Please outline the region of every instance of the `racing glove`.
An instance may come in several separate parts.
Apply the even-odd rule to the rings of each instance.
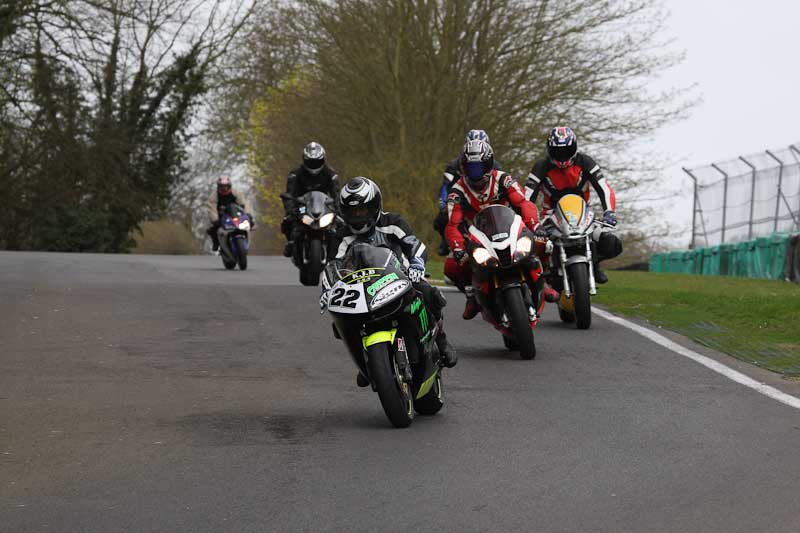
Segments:
[[[454,250],[453,253],[453,257],[458,264],[462,265],[467,261],[469,256],[468,255],[464,250]]]
[[[329,302],[330,294],[330,290],[327,290],[323,289],[319,300],[319,304],[321,312],[323,312],[327,309]]]
[[[617,219],[614,211],[613,210],[609,210],[604,212],[603,217],[603,222],[607,224],[612,226],[616,226],[617,224]]]
[[[421,257],[413,257],[410,261],[408,272],[409,278],[414,284],[419,283],[423,279],[425,271],[425,264]]]

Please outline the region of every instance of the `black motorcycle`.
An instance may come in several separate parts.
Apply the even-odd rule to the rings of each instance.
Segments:
[[[303,232],[295,244],[294,254],[292,260],[300,272],[300,280],[303,285],[314,286],[318,285],[320,276],[328,260],[329,249],[336,226],[335,201],[325,193],[318,191],[311,191],[295,199],[285,193],[280,196],[293,200],[297,205],[296,215],[302,226]]]
[[[343,341],[360,372],[378,394],[385,413],[395,427],[407,427],[412,423],[415,412],[428,416],[437,413],[443,406],[441,371],[444,362],[435,342],[439,326],[408,278],[401,262],[391,250],[366,244],[355,244],[344,258],[334,261],[326,268],[323,283],[329,296],[326,308],[332,314],[334,336]]]

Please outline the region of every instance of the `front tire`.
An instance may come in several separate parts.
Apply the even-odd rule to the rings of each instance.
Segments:
[[[523,359],[533,359],[536,355],[536,351],[533,332],[529,318],[529,314],[524,302],[521,288],[512,288],[504,292],[505,308],[510,321],[513,332],[520,351],[520,357]]]
[[[305,276],[301,276],[301,281],[304,285],[315,286],[319,284],[319,278],[323,268],[322,261],[323,254],[322,251],[322,241],[318,239],[312,239],[308,244],[308,250],[307,263],[303,266],[303,270],[305,270]]]
[[[441,378],[441,372],[437,376],[431,389],[425,396],[414,401],[414,409],[421,415],[429,416],[434,415],[440,411],[444,404],[443,401],[443,392]]]
[[[400,384],[395,361],[389,349],[389,343],[380,343],[368,347],[368,366],[370,378],[378,393],[383,409],[391,423],[398,428],[405,428],[411,425],[414,415],[414,405],[411,388],[407,383]]]
[[[588,263],[576,263],[568,266],[568,273],[570,280],[573,293],[575,322],[578,329],[588,329],[591,325],[591,304],[589,290],[589,267]]]
[[[240,270],[244,271],[247,270],[248,263],[247,262],[247,256],[248,252],[244,244],[246,241],[246,239],[239,239],[237,243],[237,249],[238,251],[237,256],[237,260]]]

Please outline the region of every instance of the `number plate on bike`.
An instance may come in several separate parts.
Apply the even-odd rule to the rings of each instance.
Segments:
[[[338,281],[331,290],[330,298],[328,306],[329,311],[337,313],[348,314],[357,314],[369,312],[364,294],[364,289],[363,284],[351,285],[347,285],[341,281]]]

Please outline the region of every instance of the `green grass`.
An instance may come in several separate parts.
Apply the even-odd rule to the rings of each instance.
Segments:
[[[438,257],[430,257],[426,265],[426,270],[430,277],[429,279],[431,282],[443,280],[444,275],[443,272],[444,263],[443,258],[436,256]]]
[[[644,319],[653,324],[678,332],[701,344],[729,354],[739,359],[788,376],[800,376],[800,285],[778,281],[727,277],[717,277],[637,272],[608,271],[610,282],[599,290],[594,301],[618,314]]]

